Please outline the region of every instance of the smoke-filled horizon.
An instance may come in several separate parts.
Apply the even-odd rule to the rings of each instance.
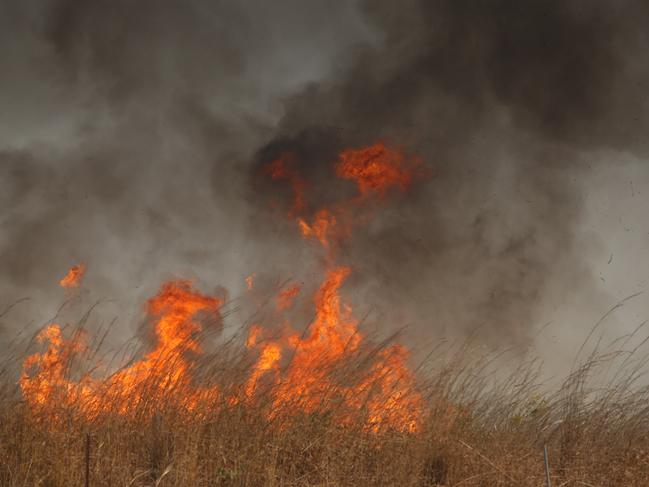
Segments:
[[[0,64],[0,181],[2,209],[0,240],[0,308],[26,296],[32,298],[1,320],[5,334],[47,319],[65,296],[56,284],[72,264],[87,264],[83,299],[109,301],[97,312],[108,321],[116,314],[127,329],[140,317],[140,305],[169,276],[196,278],[205,289],[227,289],[233,299],[245,291],[245,277],[255,273],[277,283],[289,278],[314,284],[322,256],[270,202],[286,202],[292,188],[284,182],[258,178],[264,165],[288,152],[308,184],[307,203],[314,209],[337,201],[353,188],[333,178],[333,166],[341,150],[365,147],[380,140],[422,161],[427,173],[405,192],[394,191],[339,249],[339,261],[354,268],[345,290],[357,313],[386,333],[406,326],[418,342],[477,333],[487,343],[529,344],[543,323],[555,320],[559,336],[573,349],[606,307],[645,286],[648,229],[643,221],[643,183],[649,182],[647,132],[647,7],[643,2],[517,1],[468,2],[411,0],[404,2],[296,2],[120,1],[108,3],[74,0],[8,1],[0,7]]]

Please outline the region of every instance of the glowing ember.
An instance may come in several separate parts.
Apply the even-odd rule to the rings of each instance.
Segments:
[[[68,288],[78,287],[85,273],[86,269],[85,265],[79,264],[70,268],[68,272],[64,278],[59,281],[61,287]]]

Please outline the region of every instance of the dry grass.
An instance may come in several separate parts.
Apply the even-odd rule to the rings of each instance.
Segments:
[[[57,422],[32,413],[16,385],[15,364],[22,361],[15,357],[6,360],[0,387],[0,486],[84,486],[86,434],[90,434],[90,486],[328,485],[544,486],[543,445],[548,444],[553,486],[649,486],[649,389],[639,384],[647,359],[637,351],[622,352],[629,339],[612,343],[619,351],[599,348],[578,363],[559,386],[552,389],[541,384],[538,363],[526,360],[509,375],[500,374],[500,354],[479,354],[469,345],[438,348],[417,371],[425,399],[426,419],[416,435],[387,430],[376,433],[364,428],[363,409],[357,411],[353,421],[342,426],[336,419],[336,390],[316,413],[284,415],[263,402],[264,393],[255,404],[230,404],[225,400],[189,413],[174,408],[173,402],[141,392],[144,400],[129,417],[109,416],[89,424],[79,419],[72,406],[60,409]],[[217,383],[224,389],[237,385],[248,366],[234,340],[204,357],[195,373],[201,383]],[[335,372],[342,376],[361,373],[365,359],[377,350],[365,349]],[[89,367],[77,362],[70,367]]]

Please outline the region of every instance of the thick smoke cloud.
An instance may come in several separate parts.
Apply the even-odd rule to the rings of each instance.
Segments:
[[[84,262],[89,268],[84,285],[95,298],[114,300],[101,306],[101,311],[126,323],[141,313],[141,301],[154,293],[162,280],[171,276],[192,277],[213,285],[223,284],[235,292],[250,269],[245,255],[256,251],[244,232],[249,217],[245,199],[247,162],[273,125],[281,108],[276,99],[321,76],[340,47],[354,41],[360,21],[350,6],[330,7],[327,2],[314,2],[307,9],[298,2],[288,2],[279,10],[266,2],[160,1],[83,2],[74,0],[1,2],[0,81],[0,203],[2,207],[0,253],[0,292],[4,304],[27,295],[33,299],[3,321],[14,326],[48,319],[64,297],[56,283],[73,263]],[[325,11],[331,21],[319,22]],[[340,44],[328,45],[336,37]]]
[[[382,139],[417,152],[437,174],[367,228],[345,250],[345,258],[358,269],[357,278],[368,302],[376,303],[383,321],[414,324],[418,330],[445,329],[447,333],[478,328],[482,334],[500,341],[504,338],[525,343],[539,315],[538,303],[559,274],[564,292],[591,285],[582,252],[574,245],[582,208],[577,182],[588,167],[587,158],[601,150],[630,152],[640,158],[647,157],[647,44],[644,26],[648,7],[642,2],[600,2],[562,1],[526,2],[508,1],[472,2],[412,0],[395,7],[393,2],[366,2],[363,7],[368,21],[381,35],[379,44],[356,51],[338,78],[319,83],[291,98],[277,137],[258,153],[258,165],[286,151],[297,153],[304,174],[329,173],[337,151],[345,147],[361,147]],[[329,202],[328,180],[314,194],[314,207]]]
[[[356,268],[348,287],[361,314],[367,311],[387,330],[410,324],[418,334],[465,333],[479,326],[485,336],[525,341],[539,313],[538,304],[559,275],[566,290],[587,284],[589,276],[575,239],[583,208],[577,184],[594,152],[621,151],[646,158],[647,41],[643,22],[648,12],[643,2],[565,1],[426,1],[346,3],[314,2],[139,1],[7,0],[0,6],[0,104],[4,108],[0,120],[0,258],[2,303],[31,295],[23,316],[12,314],[15,323],[40,320],[34,306],[60,302],[56,281],[74,262],[88,263],[87,287],[96,295],[116,299],[110,311],[127,323],[140,304],[169,275],[192,276],[212,285],[223,284],[234,293],[252,271],[307,275],[314,269],[313,249],[295,238],[295,227],[268,209],[268,202],[287,188],[258,181],[258,168],[284,150],[295,151],[305,175],[318,182],[308,197],[314,207],[336,199],[351,187],[330,183],[330,169],[340,149],[368,145],[380,138],[421,156],[434,175],[416,184],[408,195],[396,194],[341,250],[341,260]]]

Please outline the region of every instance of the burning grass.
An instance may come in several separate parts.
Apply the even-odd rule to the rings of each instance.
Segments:
[[[0,486],[57,486],[82,485],[87,469],[91,486],[326,485],[393,485],[536,486],[544,484],[542,446],[548,445],[555,485],[649,485],[648,388],[637,385],[647,361],[634,353],[599,351],[574,368],[562,384],[553,390],[542,384],[536,362],[524,362],[508,376],[496,354],[485,354],[470,345],[439,347],[415,368],[409,350],[395,340],[380,341],[364,332],[340,290],[353,269],[341,262],[340,244],[351,237],[354,226],[365,224],[394,191],[402,193],[425,174],[421,162],[379,142],[371,146],[342,151],[332,168],[337,177],[356,188],[356,194],[324,206],[312,205],[308,197],[312,183],[299,174],[296,155],[285,154],[263,166],[261,174],[288,188],[293,200],[283,214],[322,256],[323,278],[310,297],[313,308],[308,324],[288,320],[295,301],[309,299],[303,285],[291,284],[277,291],[267,314],[273,323],[250,321],[234,334],[208,337],[206,323],[223,323],[223,299],[200,292],[191,281],[167,281],[144,306],[154,343],[126,361],[111,357],[85,327],[89,314],[75,327],[49,323],[36,335],[25,355],[7,357],[0,380]],[[72,300],[87,268],[75,265],[60,283]],[[249,296],[257,292],[256,272],[244,279]],[[602,370],[618,372],[608,381],[597,376]]]
[[[160,353],[159,346],[102,379],[99,370],[107,358],[83,343],[85,332],[81,326],[45,330],[50,346],[37,357],[58,363],[51,371],[53,379],[65,378],[62,388],[47,390],[47,401],[34,401],[10,369],[17,357],[5,357],[0,414],[0,486],[44,485],[51,486],[84,485],[86,434],[90,439],[89,468],[92,486],[309,485],[387,485],[544,486],[542,445],[548,445],[553,485],[649,485],[649,389],[639,385],[647,358],[635,353],[601,349],[580,362],[558,387],[551,388],[542,384],[538,362],[524,360],[511,374],[502,374],[502,355],[478,353],[479,347],[441,345],[413,372],[412,392],[382,378],[376,363],[390,369],[391,362],[381,357],[398,350],[393,343],[366,340],[351,353],[321,369],[305,368],[323,383],[316,389],[290,387],[297,380],[290,371],[296,362],[279,362],[271,375],[259,374],[263,347],[273,342],[245,327],[241,333],[203,354],[198,361],[184,362],[175,353]],[[385,416],[383,422],[376,422],[376,411],[402,411],[402,406],[417,407],[417,428],[401,428],[403,418]],[[126,371],[135,367],[141,374],[122,398],[118,389]],[[190,333],[177,345],[188,354],[202,346],[196,333]],[[192,373],[189,381],[173,379],[184,366]],[[24,359],[28,369],[33,366],[33,354]],[[47,355],[55,343],[59,356]],[[89,415],[89,405],[104,405]],[[399,396],[385,390],[386,386],[402,392]],[[142,363],[155,364],[140,371]],[[93,396],[82,391],[92,386]],[[244,343],[253,336],[256,345]]]

